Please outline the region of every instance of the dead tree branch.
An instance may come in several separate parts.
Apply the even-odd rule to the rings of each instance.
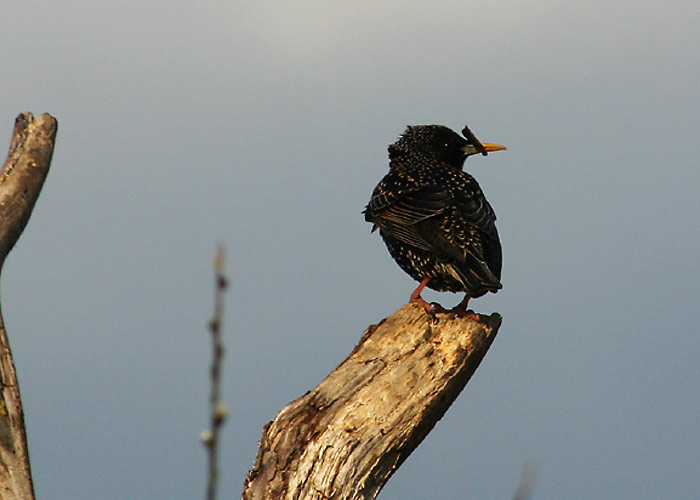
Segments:
[[[433,319],[420,305],[410,304],[399,309],[390,317],[368,328],[349,357],[315,388],[283,409],[264,429],[257,458],[247,478],[242,496],[243,500],[324,499],[373,499],[395,471],[426,436],[463,389],[487,352],[501,325],[501,315],[452,318],[447,314],[439,314]]]
[[[218,466],[218,454],[220,439],[220,433],[228,413],[226,406],[221,399],[221,380],[224,352],[224,347],[222,339],[222,330],[224,299],[224,295],[229,283],[224,273],[225,252],[223,245],[219,245],[215,260],[215,301],[214,314],[209,324],[212,342],[212,360],[210,368],[210,427],[203,431],[200,436],[207,451],[208,475],[205,500],[213,500],[217,499],[218,477],[219,473]]]
[[[24,113],[17,116],[7,159],[0,173],[0,271],[7,256],[25,228],[49,170],[57,129],[57,120],[46,113],[36,118],[30,113]],[[14,364],[3,319],[0,313],[0,500],[33,500],[34,496],[21,400]]]

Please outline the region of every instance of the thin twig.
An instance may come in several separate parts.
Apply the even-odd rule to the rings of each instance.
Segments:
[[[467,141],[471,144],[484,156],[488,154],[485,148],[482,144],[471,131],[466,124],[462,131],[463,136],[467,139]]]
[[[525,465],[519,485],[513,498],[513,500],[530,500],[537,480],[537,473],[536,466],[532,463],[528,462]]]
[[[221,329],[223,317],[223,305],[224,295],[228,284],[224,272],[225,250],[221,243],[217,249],[214,265],[215,269],[215,295],[214,314],[209,323],[209,329],[212,340],[212,363],[210,369],[210,427],[201,433],[201,439],[208,452],[208,481],[206,493],[206,500],[215,500],[217,492],[218,468],[218,448],[220,431],[225,421],[228,412],[227,408],[220,398],[221,390],[221,375],[224,351],[224,347],[221,338]]]

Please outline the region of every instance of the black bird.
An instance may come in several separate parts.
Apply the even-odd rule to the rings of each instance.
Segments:
[[[466,158],[473,154],[504,150],[504,146],[479,142],[466,126],[462,132],[466,139],[445,126],[437,125],[408,126],[397,142],[389,146],[390,171],[375,188],[368,204],[363,212],[367,221],[373,223],[373,231],[378,228],[390,254],[400,267],[420,284],[411,296],[410,302],[418,302],[432,312],[432,307],[419,296],[425,286],[438,291],[466,292],[465,298],[451,311],[464,315],[469,300],[501,289],[502,251],[495,223],[496,216],[475,179],[462,170]]]

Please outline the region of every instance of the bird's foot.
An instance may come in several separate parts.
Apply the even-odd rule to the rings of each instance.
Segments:
[[[480,315],[471,310],[463,310],[456,307],[448,311],[451,315],[452,319],[459,317],[463,318],[467,317],[475,321],[480,322]]]
[[[456,306],[448,311],[452,316],[452,318],[461,317],[468,317],[476,321],[480,321],[480,315],[471,310],[467,310],[467,306],[470,298],[467,294],[464,299]]]
[[[428,277],[423,279],[419,285],[412,293],[409,300],[409,303],[417,303],[422,306],[427,313],[432,317],[432,321],[433,323],[437,322],[436,312],[431,304],[430,304],[421,297],[421,293],[431,278]]]
[[[431,302],[430,304],[433,310],[436,314],[440,314],[449,313],[450,311],[446,309],[440,304],[436,302]]]
[[[431,320],[433,323],[437,322],[436,312],[443,312],[441,311],[436,311],[433,305],[429,303],[419,296],[415,297],[411,296],[409,303],[415,303],[421,306],[431,318]]]

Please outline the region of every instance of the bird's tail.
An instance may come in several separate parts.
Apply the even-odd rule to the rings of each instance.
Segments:
[[[503,287],[498,277],[494,275],[485,262],[468,253],[463,264],[452,264],[451,266],[458,278],[463,284],[469,296],[474,298],[479,297],[489,292],[495,293]]]

